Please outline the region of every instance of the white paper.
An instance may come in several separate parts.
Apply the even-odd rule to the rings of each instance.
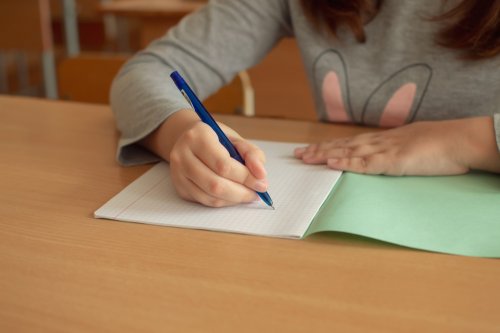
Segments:
[[[342,173],[328,168],[324,165],[307,165],[293,157],[293,149],[302,144],[292,143],[281,143],[265,141],[254,141],[266,154],[267,161],[265,166],[268,174],[269,186],[268,191],[274,202],[275,210],[265,205],[262,201],[225,208],[212,208],[185,201],[178,197],[169,176],[168,164],[164,162],[159,163],[128,186],[95,212],[95,217],[126,221],[187,228],[191,228],[279,237],[302,238],[315,215],[339,178]]]

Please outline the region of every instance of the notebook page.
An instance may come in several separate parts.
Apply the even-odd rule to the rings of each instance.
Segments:
[[[298,238],[303,236],[312,220],[340,176],[341,172],[331,170],[322,165],[306,165],[293,157],[293,149],[300,144],[254,141],[267,155],[266,168],[270,185],[269,193],[274,202],[275,210],[268,207],[261,201],[226,208],[211,208],[182,200],[176,194],[169,176],[168,164],[161,162],[144,174],[95,212],[95,217],[124,221],[154,224],[158,225],[212,230],[268,236]]]
[[[500,175],[478,172],[471,172],[465,175],[422,177],[415,176],[393,177],[345,173],[334,191],[334,200],[328,200],[316,215],[315,220],[307,232],[308,234],[325,231],[345,232],[372,238],[405,246],[432,251],[473,256],[500,258]]]

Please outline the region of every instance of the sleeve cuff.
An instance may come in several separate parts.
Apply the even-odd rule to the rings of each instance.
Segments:
[[[500,113],[496,113],[493,117],[494,123],[494,127],[496,138],[497,148],[499,151],[500,153]]]
[[[131,166],[157,162],[162,160],[160,157],[138,144],[138,142],[147,136],[159,127],[171,114],[163,113],[155,119],[146,119],[144,125],[144,129],[138,133],[127,137],[122,134],[118,142],[117,149],[116,158],[119,164],[123,166]]]
[[[157,162],[162,159],[136,143],[127,145],[123,146],[119,145],[117,152],[117,160],[121,166],[132,166]]]

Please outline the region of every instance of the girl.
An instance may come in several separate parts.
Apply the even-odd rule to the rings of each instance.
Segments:
[[[214,0],[202,9],[184,19],[179,25],[131,59],[116,78],[112,88],[111,101],[122,136],[118,148],[118,161],[127,165],[164,159],[170,163],[171,177],[178,193],[184,199],[215,207],[232,205],[257,199],[254,191],[267,191],[264,153],[226,126],[221,125],[246,161],[246,167],[231,159],[213,131],[198,118],[169,79],[169,73],[178,69],[202,100],[228,82],[239,72],[256,64],[284,37],[296,37],[315,96],[318,119],[325,121],[384,126],[385,131],[329,141],[297,148],[294,155],[305,163],[326,164],[329,168],[369,174],[404,175],[448,175],[465,173],[472,169],[500,172],[500,56],[500,0],[409,1],[405,0]]]

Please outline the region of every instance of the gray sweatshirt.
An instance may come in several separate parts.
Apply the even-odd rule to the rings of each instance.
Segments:
[[[349,28],[340,28],[337,39],[317,31],[305,17],[298,0],[213,0],[207,6],[183,19],[179,25],[138,53],[125,65],[113,83],[111,94],[111,103],[121,135],[118,147],[118,161],[125,165],[153,162],[159,159],[135,143],[157,128],[165,119],[178,110],[190,107],[168,77],[176,69],[185,77],[200,98],[204,99],[232,80],[238,72],[256,65],[284,37],[296,38],[315,99],[318,119],[322,121],[343,122],[389,127],[399,126],[412,121],[450,119],[489,115],[494,117],[497,144],[500,148],[500,56],[475,62],[459,59],[459,52],[438,46],[435,42],[435,35],[441,25],[424,19],[443,12],[442,2],[434,0],[386,0],[377,16],[365,26],[367,42],[358,43]],[[457,0],[448,2],[453,5]]]

